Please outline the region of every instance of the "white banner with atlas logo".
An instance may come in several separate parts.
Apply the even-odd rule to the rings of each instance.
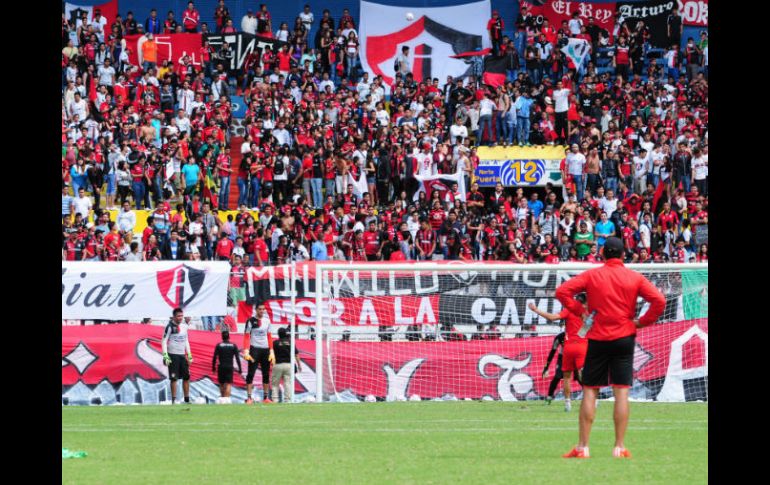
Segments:
[[[490,46],[486,25],[491,13],[490,0],[486,0],[439,7],[408,7],[387,5],[361,0],[360,13],[361,24],[359,29],[360,59],[363,69],[375,75],[382,75],[386,86],[390,86],[394,79],[394,61],[401,53],[404,46],[409,47],[409,60],[412,74],[417,82],[437,78],[443,83],[449,75],[456,78],[472,74],[470,59],[457,59],[450,56]]]
[[[177,307],[183,308],[187,316],[222,316],[227,314],[227,293],[230,264],[226,262],[167,261],[157,262],[79,262],[63,261],[62,266],[62,319],[139,320],[143,318],[160,318],[171,315],[172,310]]]

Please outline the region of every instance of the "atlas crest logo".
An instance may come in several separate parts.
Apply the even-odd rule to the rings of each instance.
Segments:
[[[158,272],[156,276],[158,288],[163,299],[171,308],[184,307],[192,302],[199,292],[203,285],[205,278],[205,271],[196,269],[185,265],[181,265],[167,270]]]
[[[385,35],[367,36],[366,60],[375,75],[380,75],[388,85],[394,81],[389,73],[397,56],[401,55],[401,47],[410,46],[411,71],[417,83],[437,76],[433,73],[439,71],[439,66],[449,63],[457,63],[464,72],[456,77],[463,77],[469,74],[471,68],[466,61],[448,58],[449,56],[482,48],[482,36],[459,31],[433,20],[426,16],[422,16],[401,30]]]

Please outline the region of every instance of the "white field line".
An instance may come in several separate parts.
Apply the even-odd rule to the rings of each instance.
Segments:
[[[453,423],[451,424],[472,423],[487,423],[514,424],[519,421],[511,419],[453,419],[421,420],[415,419],[411,420],[403,419],[395,420],[348,420],[349,423],[360,424],[386,424],[390,423],[399,424],[412,423],[429,424],[433,423],[438,424]],[[680,424],[684,425],[689,424],[701,424],[708,423],[708,420],[689,420],[653,419],[640,419],[631,421],[638,423],[657,423]],[[109,426],[142,427],[149,427],[153,426],[162,427],[166,427],[170,425],[169,421],[157,422],[116,422],[110,421]],[[551,419],[525,419],[526,423],[543,423],[547,424],[562,423],[574,423],[577,417],[572,417],[564,416]],[[195,421],[188,423],[197,426],[220,426],[227,423],[227,421],[213,422],[201,422]],[[312,420],[312,425],[330,425],[335,426],[339,424],[339,421],[318,421]],[[99,424],[82,423],[78,423],[78,427],[99,427]],[[298,429],[289,427],[286,429]]]
[[[327,429],[311,428],[267,428],[263,427],[239,428],[239,431],[251,431],[265,433],[287,434],[294,433],[304,434],[317,432],[328,433],[453,433],[516,433],[524,431],[530,431],[534,432],[549,431],[560,432],[577,430],[577,422],[574,426],[552,427],[513,427],[509,429],[491,428],[460,428],[452,429],[446,428],[434,429],[396,428],[331,428]],[[129,429],[118,428],[63,427],[62,432],[81,433],[124,432],[157,432],[161,430],[153,427],[145,428],[139,425]],[[174,434],[181,433],[229,433],[229,430],[187,427],[179,430],[168,429],[162,431]],[[651,431],[693,429],[687,426],[629,426],[629,431]],[[613,427],[594,426],[593,430],[606,431],[612,431]]]

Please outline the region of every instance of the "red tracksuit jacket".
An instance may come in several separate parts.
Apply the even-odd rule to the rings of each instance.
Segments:
[[[649,309],[640,319],[640,325],[645,326],[655,323],[665,309],[665,298],[661,292],[641,274],[626,268],[620,259],[612,258],[600,267],[586,271],[564,283],[556,291],[555,295],[565,308],[578,315],[582,315],[584,311],[583,306],[573,296],[586,290],[589,312],[597,311],[593,325],[586,337],[590,340],[609,341],[637,334],[633,321],[635,317],[637,296],[640,296],[650,303]]]

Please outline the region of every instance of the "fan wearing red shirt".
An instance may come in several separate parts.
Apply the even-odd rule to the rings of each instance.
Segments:
[[[366,250],[366,244],[363,238],[363,233],[361,230],[357,230],[355,234],[351,243],[352,261],[367,261]]]
[[[658,222],[661,227],[661,231],[664,233],[670,229],[676,231],[679,223],[679,218],[677,213],[672,211],[669,202],[665,202],[663,206],[663,211],[658,217]]]
[[[629,417],[628,393],[633,381],[633,365],[637,330],[655,323],[665,309],[666,301],[664,295],[642,275],[625,267],[621,259],[624,253],[622,241],[615,237],[610,237],[605,242],[604,255],[608,262],[600,267],[586,271],[572,278],[557,288],[555,295],[562,305],[576,315],[585,315],[586,308],[574,298],[579,292],[586,292],[588,309],[594,315],[593,324],[587,334],[588,346],[583,373],[583,399],[580,412],[579,441],[576,447],[564,456],[570,458],[586,458],[590,456],[588,446],[591,428],[594,420],[597,394],[600,387],[612,385],[614,394],[615,440],[614,457],[630,457],[630,453],[624,448],[624,439]],[[638,296],[650,303],[647,312],[639,318],[635,318]]]
[[[219,261],[229,261],[234,247],[233,241],[227,236],[222,236],[219,240],[216,245],[215,252]]]
[[[365,247],[365,253],[368,261],[374,261],[378,260],[378,255],[380,251],[380,234],[377,230],[376,223],[373,221],[369,221],[369,228],[363,235],[363,239]]]
[[[574,371],[575,380],[582,385],[582,370],[584,365],[588,342],[585,338],[579,336],[578,332],[584,323],[581,315],[576,314],[565,308],[558,314],[547,313],[537,308],[534,303],[529,303],[528,308],[548,321],[565,320],[565,337],[562,358],[563,381],[566,411],[571,411],[571,382]],[[587,312],[586,297],[582,292],[575,297],[583,308],[582,314]]]
[[[200,15],[198,11],[194,8],[194,4],[191,0],[188,4],[187,9],[183,13],[183,25],[186,33],[196,33],[198,24],[200,19]]]
[[[441,206],[437,200],[434,204],[429,214],[430,224],[431,228],[435,231],[439,230],[441,226],[447,218],[447,213]]]

